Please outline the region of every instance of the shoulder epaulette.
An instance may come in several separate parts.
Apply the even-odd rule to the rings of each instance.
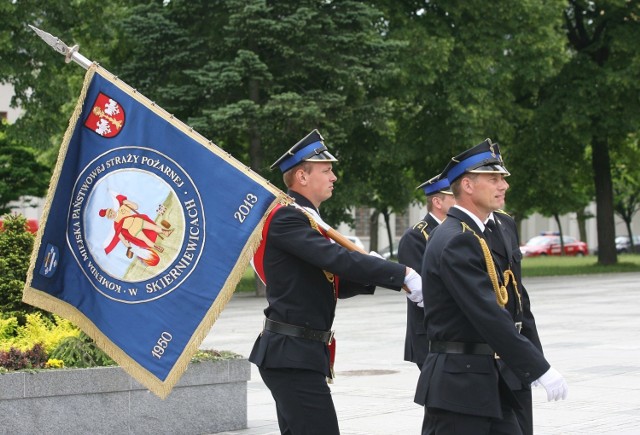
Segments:
[[[429,236],[427,232],[428,223],[425,221],[421,220],[413,226],[413,229],[421,232],[425,238],[426,241],[429,237]]]
[[[506,211],[499,209],[500,210],[495,210],[495,212],[503,214],[507,216],[511,217]]]

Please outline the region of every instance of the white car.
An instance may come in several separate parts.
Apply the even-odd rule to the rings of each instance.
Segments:
[[[382,257],[387,260],[389,260],[397,258],[397,245],[394,245],[394,249],[393,256],[390,251],[390,247],[388,246],[384,248],[379,252]]]
[[[345,237],[357,246],[363,250],[365,250],[365,247],[361,240],[356,236],[345,236]]]

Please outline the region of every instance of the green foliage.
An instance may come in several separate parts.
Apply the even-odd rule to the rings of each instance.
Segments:
[[[115,362],[105,353],[99,348],[95,344],[86,334],[80,333],[79,335],[66,337],[60,341],[55,349],[51,352],[50,357],[56,359],[63,360],[65,367],[73,367],[80,368],[115,365]]]
[[[254,271],[252,267],[248,266],[240,280],[234,292],[241,293],[255,293],[256,289],[256,276]]]
[[[634,216],[640,209],[640,149],[639,145],[638,134],[633,134],[627,139],[618,150],[613,153],[612,177],[613,181],[614,205],[614,211],[624,220],[631,238],[631,222]]]
[[[68,65],[63,61],[62,56],[38,38],[27,25],[32,24],[60,38],[71,46],[78,43],[84,51],[104,63],[108,63],[108,53],[118,39],[111,23],[123,10],[126,1],[117,0],[106,2],[95,0],[65,1],[32,0],[1,2],[0,11],[2,22],[0,29],[0,82],[8,82],[14,87],[15,95],[12,103],[25,113],[10,127],[8,133],[13,141],[43,151],[44,164],[52,168],[65,130],[81,87],[84,71],[75,65]]]
[[[564,10],[566,42],[566,50],[570,55],[560,72],[541,84],[539,96],[535,107],[536,115],[531,124],[530,129],[538,132],[528,144],[529,150],[540,149],[541,144],[545,149],[554,151],[554,160],[547,160],[554,167],[558,167],[553,176],[564,169],[554,161],[573,162],[568,169],[568,173],[591,172],[597,207],[599,262],[609,264],[617,262],[614,240],[615,235],[613,195],[612,191],[611,156],[623,143],[630,133],[637,132],[640,119],[640,100],[628,97],[640,93],[640,51],[636,42],[640,36],[640,3],[631,1],[601,0],[590,2],[569,0]],[[540,205],[549,191],[541,188],[533,200]],[[567,177],[558,179],[558,186],[567,186]],[[558,189],[567,192],[567,199],[573,194],[573,188]]]
[[[30,258],[34,242],[34,236],[26,230],[26,219],[20,215],[6,215],[3,220],[3,225],[0,231],[0,312],[4,317],[17,316],[20,323],[24,323],[24,313],[40,312],[47,317],[49,314],[22,302],[22,292],[25,284],[27,271],[29,267]]]
[[[616,264],[612,265],[602,265],[597,263],[596,258],[592,256],[576,257],[562,256],[564,257],[554,256],[525,258],[522,263],[523,276],[527,277],[544,276],[555,276],[578,275],[609,273],[636,272],[640,272],[640,255],[634,254],[630,254],[621,256],[622,260]]]
[[[413,165],[417,184],[437,174],[443,169],[450,157],[488,137],[501,143],[503,154],[509,155],[509,148],[516,145],[518,128],[526,123],[529,115],[527,109],[535,100],[540,82],[558,72],[567,54],[563,49],[564,37],[560,30],[564,1],[540,2],[536,0],[513,2],[491,2],[469,1],[462,2],[434,1],[393,2],[388,0],[377,0],[390,19],[390,37],[409,41],[409,45],[399,60],[404,80],[396,88],[403,89],[408,88],[408,93],[399,95],[402,113],[397,114],[399,141],[412,144],[415,156]]]
[[[308,0],[293,2],[267,2],[263,0],[187,1],[176,0],[165,4],[158,2],[136,6],[132,14],[113,24],[122,36],[121,47],[115,60],[121,77],[201,133],[280,186],[280,173],[265,171],[283,152],[314,128],[319,128],[331,149],[340,160],[337,169],[339,179],[345,178],[348,188],[336,189],[336,195],[323,206],[323,216],[333,223],[346,218],[345,208],[375,196],[381,202],[397,207],[407,207],[409,196],[390,191],[402,183],[391,184],[371,175],[395,162],[394,168],[400,168],[406,153],[396,147],[391,120],[395,109],[383,89],[388,79],[398,72],[395,63],[399,42],[385,39],[385,22],[380,12],[366,3],[357,1],[323,2]],[[400,170],[393,180],[403,180],[403,174]]]
[[[11,339],[16,335],[18,328],[18,320],[14,317],[10,317],[6,318],[0,318],[0,342],[3,342],[7,340]]]
[[[196,363],[206,361],[215,361],[233,359],[237,359],[242,358],[242,356],[233,352],[229,351],[221,351],[206,349],[202,349],[197,351],[194,355],[191,360],[192,363]]]
[[[5,325],[5,329],[0,340],[0,350],[7,350],[13,347],[17,349],[24,350],[32,348],[35,344],[40,343],[46,352],[50,353],[57,347],[59,342],[68,337],[75,337],[80,334],[80,330],[67,320],[54,315],[52,320],[39,313],[26,314],[26,323],[22,326],[16,326],[17,322],[15,318],[10,318],[3,321],[0,326]]]
[[[50,174],[48,167],[37,162],[35,150],[24,146],[19,146],[9,141],[4,130],[6,126],[6,121],[0,121],[0,215],[10,212],[9,202],[16,200],[23,196],[31,196],[40,197],[45,194],[49,183]]]

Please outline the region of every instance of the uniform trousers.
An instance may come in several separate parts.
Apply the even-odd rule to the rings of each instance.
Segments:
[[[520,390],[514,390],[513,393],[516,397],[522,408],[520,409],[514,409],[523,435],[533,435],[533,423],[532,400],[532,394],[531,390],[525,389]]]
[[[433,408],[427,408],[425,405],[425,416],[423,422],[422,435],[523,435],[514,411],[512,407],[507,405],[503,404],[502,408],[503,414],[503,419],[499,419],[493,418],[459,413]]]
[[[265,384],[270,390],[275,401],[279,427],[282,435],[340,435],[337,417],[329,386],[327,384],[325,375],[314,370],[286,368],[265,368],[259,367],[260,374]]]

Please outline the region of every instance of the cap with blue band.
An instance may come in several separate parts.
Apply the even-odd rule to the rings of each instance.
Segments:
[[[452,194],[450,190],[450,183],[446,177],[443,178],[441,174],[440,174],[427,181],[417,187],[417,189],[422,188],[426,196],[433,195],[437,193]]]
[[[316,129],[310,133],[292,147],[275,162],[271,165],[271,169],[278,167],[283,174],[297,165],[304,161],[315,162],[337,162],[337,160],[328,150],[324,143],[324,139]]]
[[[477,167],[479,162],[480,163],[483,161],[488,159],[495,160],[495,155],[490,152],[486,152],[474,155],[460,162],[456,165],[448,172],[447,177],[450,183],[464,173],[468,168]]]
[[[481,143],[452,158],[443,172],[442,176],[447,178],[451,185],[457,179],[465,173],[495,173],[502,174],[506,176],[510,175],[508,171],[505,167],[497,143],[492,143],[490,139],[487,139]]]
[[[280,170],[284,173],[291,168],[301,162],[313,155],[327,150],[326,146],[319,141],[318,142],[314,142],[297,151],[289,158],[285,160],[281,163],[279,165]]]

